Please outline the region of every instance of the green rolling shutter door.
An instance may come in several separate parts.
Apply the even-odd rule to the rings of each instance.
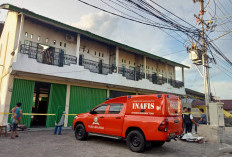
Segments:
[[[107,95],[107,91],[104,89],[100,89],[84,87],[75,86],[71,86],[70,91],[70,95],[69,110],[69,114],[75,114],[88,112],[91,109],[97,105],[105,101]],[[72,126],[73,116],[69,116],[68,121],[68,126]]]
[[[21,109],[22,107],[23,113],[31,113],[32,111],[33,100],[34,88],[35,82],[33,81],[18,79],[14,79],[13,86],[13,90],[11,98],[10,111],[14,106],[15,108],[16,103],[21,102],[22,104]],[[25,115],[22,117],[23,123],[23,124],[28,125],[26,126],[30,127],[31,121],[31,116],[29,115]],[[11,118],[11,116],[10,115],[9,118],[9,122]]]
[[[64,111],[65,110],[66,98],[67,85],[55,84],[51,84],[50,92],[49,97],[48,112],[46,113],[51,114],[52,114],[56,113],[57,108],[59,105],[63,107]],[[55,125],[55,117],[57,116],[47,116],[46,125],[46,127],[54,127]]]

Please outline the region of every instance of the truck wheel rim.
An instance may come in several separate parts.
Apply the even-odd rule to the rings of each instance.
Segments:
[[[78,136],[82,136],[83,131],[82,128],[80,128],[77,130],[77,134]]]
[[[137,136],[133,136],[135,137],[132,137],[131,142],[134,147],[138,147],[140,144],[140,140]]]

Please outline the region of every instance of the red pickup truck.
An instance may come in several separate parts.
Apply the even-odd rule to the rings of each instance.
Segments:
[[[75,131],[75,135],[76,139],[81,140],[86,140],[88,135],[104,136],[107,137],[121,139],[125,139],[128,146],[132,151],[137,152],[141,152],[145,150],[147,143],[151,143],[157,146],[162,146],[165,142],[169,142],[170,140],[175,138],[182,133],[182,106],[180,98],[178,96],[163,94],[159,95],[158,94],[154,95],[138,95],[124,96],[108,100],[92,109],[89,113],[78,114],[73,121],[73,130]]]

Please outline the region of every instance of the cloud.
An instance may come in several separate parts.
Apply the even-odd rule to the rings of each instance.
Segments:
[[[232,95],[231,93],[232,89],[232,82],[224,81],[215,81],[217,82],[212,81],[211,84],[211,91],[213,94],[217,93],[215,94],[221,98],[219,99],[232,99],[231,95]]]
[[[192,62],[189,58],[188,54],[184,52],[174,54],[167,56],[164,55],[184,49],[184,46],[171,37],[170,38],[170,34],[176,38],[183,40],[176,33],[169,31],[165,31],[168,33],[165,33],[156,28],[153,28],[132,22],[107,14],[103,12],[98,12],[96,13],[89,13],[81,17],[79,22],[73,23],[71,24],[75,26],[92,32],[105,37],[122,43],[136,48],[141,49],[159,56],[163,56],[168,59],[181,63],[190,67],[190,69],[185,69],[185,87],[202,92],[204,92],[204,84],[203,79]],[[199,9],[199,5],[197,4],[194,5],[191,1],[175,0],[177,1],[158,0],[157,4],[160,4],[180,17],[192,24],[195,25],[193,14],[198,13]],[[231,80],[226,79],[219,69],[214,67],[210,69],[211,76],[215,85],[216,94],[223,98],[232,98],[228,91],[232,88],[227,88],[224,91],[222,85],[227,83],[231,86]],[[222,50],[228,57],[228,58],[232,58],[232,53],[229,53],[232,48],[229,42],[216,41],[216,42],[219,47],[223,45]],[[181,69],[176,67],[177,80],[182,80]],[[200,72],[201,70],[203,74],[202,66],[199,66]],[[179,22],[184,23],[176,18],[175,19]],[[169,14],[170,18],[174,16]],[[215,95],[215,92],[212,93]]]
[[[96,13],[90,13],[81,17],[79,22],[73,23],[70,24],[72,25],[79,28],[92,32],[106,36],[112,36],[110,35],[114,34],[115,28],[117,28],[120,21],[120,19],[114,16],[112,16],[103,12],[100,12]]]

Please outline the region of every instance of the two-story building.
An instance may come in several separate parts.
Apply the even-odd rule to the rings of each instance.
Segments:
[[[23,122],[29,126],[44,126],[49,127],[54,126],[55,116],[49,115],[29,115],[31,113],[54,114],[58,105],[62,106],[66,113],[73,114],[89,111],[93,107],[98,104],[103,102],[107,97],[114,97],[133,94],[143,94],[166,93],[181,95],[185,95],[184,80],[184,68],[188,68],[187,66],[134,48],[68,25],[12,5],[4,4],[0,8],[8,10],[8,14],[4,24],[0,40],[0,102],[1,108],[0,112],[8,112],[18,101],[23,103],[22,108],[24,113],[30,113],[23,115]],[[182,81],[176,81],[176,67],[182,68]],[[69,126],[72,124],[73,116],[65,116],[65,126]],[[0,122],[5,122],[10,117],[6,114],[0,114]]]

